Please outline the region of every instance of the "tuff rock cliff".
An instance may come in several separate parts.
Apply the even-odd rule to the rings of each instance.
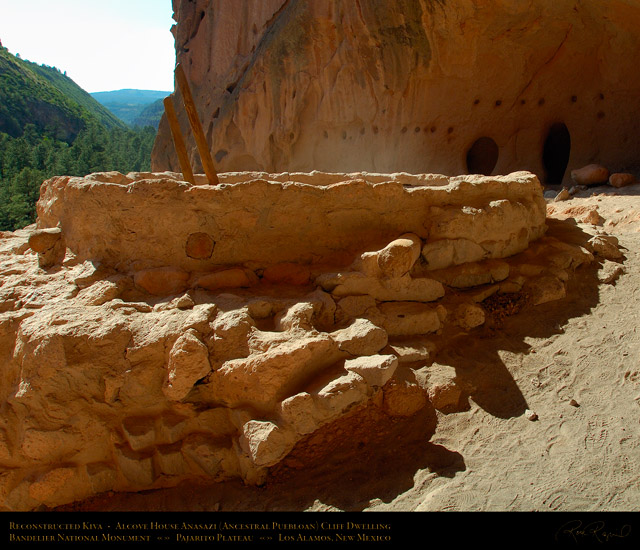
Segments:
[[[504,174],[519,170],[533,171],[544,184],[568,181],[569,170],[597,161],[616,168],[628,168],[635,158],[639,131],[640,79],[634,54],[640,47],[640,3],[636,0],[539,2],[499,0],[312,0],[174,0],[176,53],[190,81],[208,140],[219,170],[311,171],[361,171],[459,174],[463,173]],[[167,122],[163,119],[153,154],[153,171],[179,170]],[[193,140],[189,137],[193,163],[199,163]],[[189,126],[182,112],[183,131]]]

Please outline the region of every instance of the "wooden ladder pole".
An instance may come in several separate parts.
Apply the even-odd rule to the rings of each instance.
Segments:
[[[185,181],[195,185],[195,179],[189,160],[187,151],[181,131],[179,123],[171,96],[169,96],[164,99],[165,114],[166,113],[181,168]]]
[[[219,182],[213,161],[193,98],[189,84],[181,64],[178,64],[175,71],[178,85],[180,89],[185,107],[199,152],[201,159],[204,171],[211,185],[218,185]]]

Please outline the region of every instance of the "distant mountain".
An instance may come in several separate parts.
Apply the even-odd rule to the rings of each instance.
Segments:
[[[142,127],[151,126],[157,130],[159,126],[160,120],[164,112],[164,106],[163,99],[159,99],[145,107],[138,117],[134,121],[132,125],[135,127]]]
[[[20,137],[26,124],[33,124],[37,131],[70,143],[89,123],[94,122],[108,129],[115,128],[126,128],[124,123],[57,68],[30,62],[13,55],[5,48],[0,46],[0,131],[14,137]]]
[[[157,128],[159,122],[159,118],[156,112],[161,108],[157,105],[151,107],[152,104],[159,103],[161,106],[163,99],[172,93],[168,91],[136,90],[134,89],[125,89],[123,90],[91,93],[92,97],[108,109],[119,118],[131,126],[151,125]],[[144,113],[149,106],[151,111]],[[155,121],[157,117],[158,122]]]

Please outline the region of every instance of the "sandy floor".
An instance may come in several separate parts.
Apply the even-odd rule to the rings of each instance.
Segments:
[[[265,488],[248,488],[237,482],[208,487],[184,486],[142,494],[104,496],[73,508],[84,510],[296,511],[319,510],[434,511],[438,510],[493,511],[627,511],[640,509],[640,326],[640,185],[615,196],[590,196],[551,205],[550,212],[555,218],[580,217],[595,206],[604,220],[599,228],[618,236],[626,256],[626,272],[613,284],[598,284],[598,266],[581,268],[565,302],[544,305],[507,319],[502,327],[487,327],[477,338],[465,340],[438,357],[438,362],[455,366],[459,378],[469,390],[469,410],[445,415],[428,408],[409,420],[395,421],[382,416],[374,406],[357,412],[345,422],[326,427],[296,448],[285,463],[273,472]],[[551,220],[550,232],[583,243],[589,236],[582,231],[596,232],[597,227]],[[539,417],[531,422],[524,413],[528,408]]]

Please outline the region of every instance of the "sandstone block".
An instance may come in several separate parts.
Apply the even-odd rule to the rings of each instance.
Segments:
[[[500,289],[500,285],[495,284],[485,286],[478,289],[473,289],[469,292],[468,297],[476,303],[480,303],[495,294]]]
[[[456,288],[468,288],[503,281],[509,276],[510,270],[510,266],[505,262],[498,260],[487,260],[479,263],[470,263],[434,272],[432,275],[446,285]]]
[[[591,164],[578,169],[571,171],[571,177],[574,182],[579,185],[583,185],[587,186],[603,184],[608,181],[610,174],[607,168],[601,165],[595,164]]]
[[[614,187],[619,188],[635,184],[637,182],[636,178],[633,174],[627,173],[615,173],[610,176],[609,180],[609,184]]]
[[[209,382],[201,390],[209,398],[231,407],[249,404],[259,410],[271,410],[278,401],[287,397],[287,391],[318,373],[344,356],[334,341],[326,334],[297,332],[293,338],[276,343],[263,352],[253,354],[246,358],[227,361],[210,375]]]
[[[308,330],[312,330],[313,328],[312,321],[315,311],[313,304],[306,302],[303,302],[295,304],[286,310],[276,315],[275,322],[276,330],[282,331],[299,329]]]
[[[168,311],[174,309],[185,310],[194,308],[196,304],[192,295],[192,291],[188,291],[188,292],[182,295],[172,299],[171,301],[158,304],[154,307],[154,311]]]
[[[563,299],[566,295],[566,286],[561,280],[554,276],[550,275],[546,275],[530,281],[527,285],[527,290],[529,291],[533,305],[539,305],[553,301]]]
[[[438,331],[441,327],[441,320],[436,308],[423,304],[411,302],[393,302],[382,304],[379,309],[385,318],[383,327],[390,336],[405,336],[425,334]]]
[[[213,291],[224,288],[245,288],[250,287],[257,283],[257,278],[254,273],[242,268],[234,268],[211,273],[205,274],[198,277],[195,284],[198,287]]]
[[[349,360],[345,361],[345,370],[356,373],[364,379],[371,388],[379,388],[385,385],[392,377],[398,365],[398,359],[393,355],[372,355]]]
[[[592,262],[594,258],[591,252],[581,246],[563,242],[554,239],[550,239],[548,244],[550,245],[552,250],[546,251],[546,259],[548,264],[560,269],[575,269],[584,264],[588,264]]]
[[[526,280],[524,276],[520,275],[516,275],[511,277],[499,284],[499,293],[503,294],[516,293],[521,291]]]
[[[288,398],[281,403],[281,415],[284,422],[299,434],[306,435],[316,430],[320,426],[316,417],[316,405],[312,396],[308,393],[302,392]]]
[[[612,284],[616,282],[620,276],[627,272],[626,271],[625,267],[616,262],[605,260],[603,265],[598,273],[598,277],[599,281],[605,284]]]
[[[462,388],[458,385],[455,368],[447,365],[442,365],[435,363],[416,372],[416,378],[420,387],[425,390],[429,399],[434,407],[444,413],[455,412],[458,408],[460,400],[462,396]]]
[[[485,320],[485,312],[481,307],[471,304],[462,304],[455,310],[455,323],[464,330],[470,330],[484,324]]]
[[[39,266],[44,269],[63,262],[66,254],[66,247],[64,239],[62,237],[62,230],[57,227],[38,230],[34,231],[30,236],[28,242],[31,249],[38,253],[38,258]]]
[[[136,272],[134,276],[134,281],[137,286],[154,295],[163,296],[177,294],[185,291],[187,287],[189,279],[189,273],[179,268],[169,267],[163,267],[144,270]]]
[[[303,286],[309,284],[311,275],[310,271],[306,266],[292,263],[283,263],[270,266],[265,269],[263,273],[263,280],[273,284],[280,284],[298,286]]]
[[[488,253],[482,246],[468,239],[442,239],[426,244],[422,251],[422,255],[426,262],[428,270],[435,270],[447,268],[452,266],[470,262],[477,262],[487,257]]]
[[[406,234],[393,241],[377,253],[377,263],[381,272],[385,277],[394,278],[400,277],[406,274],[410,271],[420,255],[422,244],[421,238],[413,234]]]
[[[99,306],[115,299],[119,296],[124,286],[124,282],[123,279],[118,279],[114,280],[106,280],[98,281],[92,285],[80,291],[77,296],[77,299],[88,306]]]
[[[277,309],[279,305],[278,303],[267,299],[257,298],[251,301],[247,304],[248,314],[254,319],[266,319],[272,316]]]
[[[358,319],[347,328],[334,332],[330,334],[331,338],[337,343],[340,350],[354,356],[363,355],[367,356],[376,354],[387,345],[388,339],[386,331],[366,319]]]
[[[307,295],[303,298],[314,306],[314,318],[316,326],[332,327],[335,321],[336,304],[332,296],[320,289],[317,289]]]
[[[370,277],[358,272],[350,272],[350,273],[332,274],[320,277],[315,281],[336,297],[341,298],[348,296],[367,295],[379,301],[408,301],[429,302],[437,300],[444,295],[444,288],[440,282],[430,278],[412,278],[408,275],[392,279],[381,279]]]
[[[597,207],[593,207],[588,210],[579,220],[582,224],[583,223],[594,225],[602,225],[605,220],[599,213]]]
[[[410,340],[403,339],[401,343],[392,343],[389,347],[393,353],[397,356],[400,364],[419,362],[427,363],[431,361],[437,352],[437,346],[434,341],[424,338],[414,338]]]
[[[323,422],[331,421],[353,406],[362,403],[368,399],[369,395],[368,383],[358,374],[354,372],[349,373],[334,380],[325,385],[317,394],[319,411],[322,411]]]
[[[243,428],[243,432],[240,442],[241,448],[248,454],[255,465],[261,467],[266,467],[274,465],[284,458],[291,450],[295,444],[295,436],[293,432],[281,428],[272,422],[252,420],[246,423]]]
[[[425,391],[416,384],[405,381],[397,381],[393,380],[386,386],[384,391],[383,410],[391,416],[400,417],[409,417],[415,414],[426,406],[427,402],[427,397]]]
[[[34,252],[43,253],[54,247],[62,238],[62,230],[59,228],[48,228],[37,230],[31,233],[28,240],[29,246]]]
[[[355,318],[364,315],[368,309],[376,306],[376,302],[374,298],[364,295],[366,296],[348,296],[342,299],[338,303],[338,307],[349,317]]]
[[[245,308],[238,310],[234,310],[222,313],[218,315],[212,324],[214,334],[212,360],[219,364],[230,359],[245,357],[249,354],[249,348],[248,344],[249,336],[255,328],[255,322],[251,317]]]
[[[613,261],[622,259],[624,255],[619,248],[618,240],[615,236],[609,235],[596,235],[589,240],[587,245],[593,253],[608,260],[613,260]]]
[[[205,377],[211,370],[209,359],[209,349],[199,340],[196,330],[190,329],[178,338],[170,352],[167,370],[168,374],[167,385],[163,387],[163,392],[170,400],[179,401],[187,396],[197,381]]]

